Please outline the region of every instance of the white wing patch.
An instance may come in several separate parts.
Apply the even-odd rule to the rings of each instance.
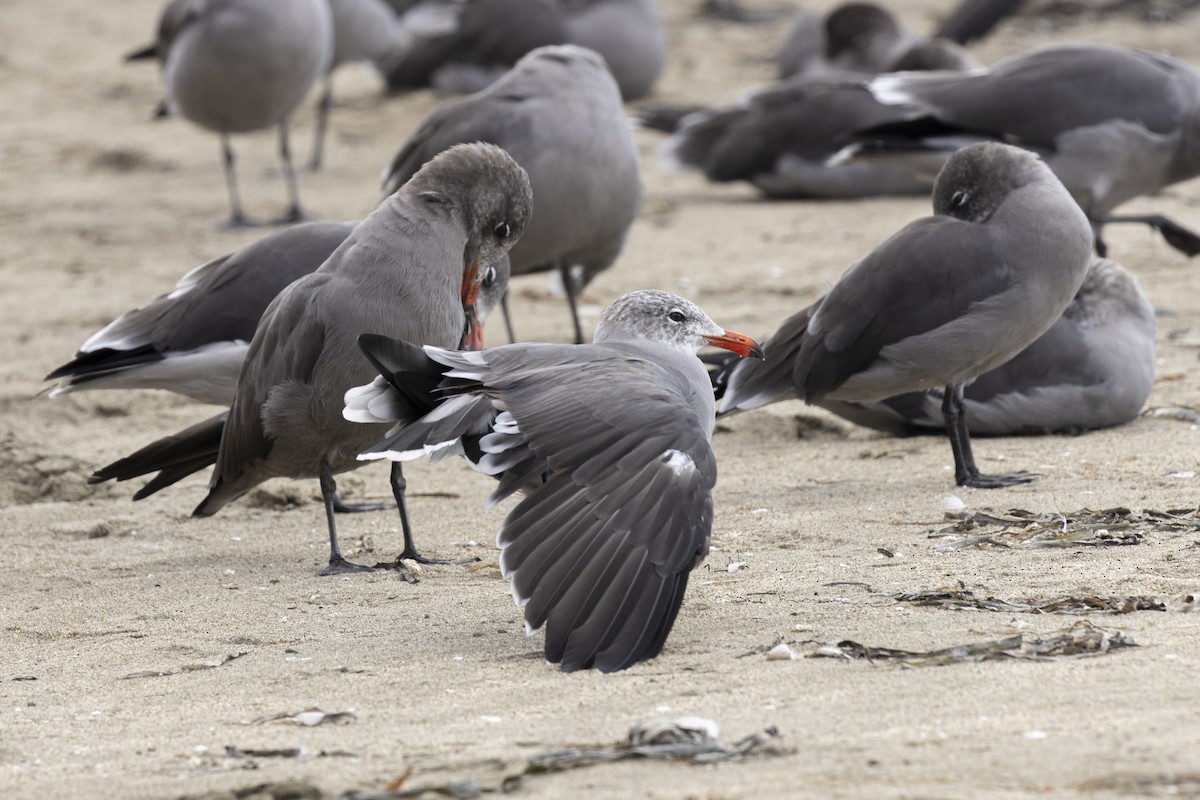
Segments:
[[[414,461],[437,453],[458,443],[458,439],[452,439],[444,442],[424,445],[421,449],[417,449],[405,451],[396,451],[392,450],[362,453],[357,456],[357,460],[364,461],[386,459],[394,461]]]
[[[683,140],[681,133],[676,133],[659,145],[656,152],[656,157],[659,170],[668,173],[680,172],[687,168],[680,157],[678,152]]]
[[[912,101],[912,95],[905,87],[908,82],[902,75],[896,76],[885,75],[875,78],[868,83],[867,88],[876,100],[885,105],[902,105]]]
[[[692,458],[687,454],[681,451],[674,449],[667,449],[659,459],[677,475],[683,475],[696,472],[697,468]]]
[[[367,423],[393,422],[399,417],[395,402],[396,398],[391,387],[382,376],[377,376],[372,383],[348,389],[344,396],[343,417],[352,422]]]
[[[520,433],[519,427],[516,418],[508,411],[502,411],[496,418],[492,426],[493,431],[500,434],[515,435]]]
[[[248,348],[247,342],[235,340],[210,343],[194,350],[173,352],[158,360],[130,367],[118,367],[79,383],[72,383],[71,376],[65,376],[51,393],[51,397],[78,390],[151,388],[168,390],[204,403],[227,405],[231,403],[241,366]],[[100,347],[108,347],[108,343],[101,343]]]

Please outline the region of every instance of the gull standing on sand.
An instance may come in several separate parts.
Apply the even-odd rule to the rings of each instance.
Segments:
[[[714,397],[696,349],[711,344],[745,356],[762,357],[755,341],[720,327],[693,303],[666,292],[650,290],[627,294],[606,308],[597,326],[594,345],[514,344],[476,352],[455,352],[374,336],[363,336],[359,345],[383,375],[372,383],[347,392],[345,416],[363,422],[402,421],[392,435],[363,453],[362,458],[412,459],[459,443],[476,470],[501,478],[490,505],[526,488],[529,492],[506,517],[498,535],[501,571],[510,581],[530,633],[546,626],[545,656],[566,671],[593,668],[609,673],[659,655],[678,612],[690,573],[707,554],[713,514],[711,492],[716,480],[716,460],[709,443],[714,423]]]
[[[956,484],[993,489],[1031,480],[1029,474],[981,475],[973,459],[962,387],[1020,353],[1055,323],[1079,290],[1090,264],[1092,235],[1088,220],[1057,178],[1034,153],[998,143],[978,143],[962,149],[950,158],[936,180],[933,196],[934,215],[910,223],[849,268],[818,304],[806,324],[794,316],[773,338],[801,338],[790,368],[795,391],[810,405],[828,401],[875,402],[907,392],[944,387],[943,413],[954,456]],[[739,394],[733,390],[722,400],[722,411],[737,406]]]
[[[1050,329],[1011,360],[987,372],[963,388],[968,428],[972,436],[1074,433],[1124,424],[1138,416],[1153,386],[1156,360],[1154,307],[1130,271],[1108,259],[1094,258],[1083,283],[1068,307]],[[791,371],[816,303],[788,319],[763,345],[768,361],[743,361],[733,356],[721,359],[713,377],[723,414],[756,408],[795,396]],[[873,403],[823,401],[818,405],[854,423],[897,435],[945,431],[941,390],[905,393]]]
[[[555,269],[562,276],[574,324],[575,342],[584,341],[577,305],[577,295],[595,275],[614,264],[642,202],[642,186],[637,149],[616,86],[601,58],[589,50],[571,45],[540,48],[525,56],[509,73],[484,91],[448,104],[431,113],[384,171],[384,186],[390,192],[403,184],[427,161],[445,148],[461,142],[487,141],[505,148],[527,172],[533,189],[534,207],[528,230],[509,253],[513,276]]]
[[[341,65],[359,62],[366,63],[381,73],[386,72],[392,60],[412,42],[414,36],[404,25],[400,17],[386,0],[328,0],[332,14],[333,45],[332,56],[318,102],[312,151],[309,164],[311,171],[321,168],[328,122],[333,100],[333,75]]]
[[[231,212],[230,225],[239,226],[249,224],[240,204],[230,135],[277,127],[280,155],[290,205],[282,221],[293,222],[303,218],[291,157],[288,135],[288,117],[329,69],[333,50],[333,30],[329,0],[172,0],[162,12],[155,44],[132,54],[128,58],[155,56],[160,63],[167,95],[166,107],[207,130],[219,133]]]
[[[342,416],[342,397],[348,388],[371,378],[373,370],[355,351],[357,337],[366,331],[449,348],[477,337],[474,306],[483,276],[479,265],[496,261],[521,234],[530,216],[531,195],[524,171],[499,147],[477,144],[455,147],[436,158],[366,218],[316,272],[293,283],[271,303],[260,322],[240,374],[234,402],[227,415],[169,437],[98,471],[90,481],[123,480],[161,469],[156,488],[215,462],[209,493],[193,513],[207,517],[271,477],[319,478],[325,503],[331,554],[324,574],[370,569],[349,563],[341,556],[334,519],[335,474],[362,466],[355,456],[379,438],[379,430],[347,422]],[[392,487],[401,515],[406,547],[398,559],[422,559],[416,551],[406,511],[404,477],[395,464],[392,471]]]
[[[1095,228],[1097,253],[1106,254],[1100,230],[1109,222],[1139,222],[1158,229],[1170,245],[1190,256],[1200,253],[1200,236],[1161,215],[1113,215],[1111,210],[1134,197],[1156,193],[1168,185],[1200,176],[1200,70],[1169,56],[1098,44],[1068,44],[1048,47],[1002,61],[990,69],[966,74],[910,73],[878,76],[867,85],[877,101],[906,110],[905,119],[861,131],[862,144],[852,146],[842,157],[892,165],[928,175],[931,153],[946,156],[966,142],[995,139],[1037,151],[1087,214]]]

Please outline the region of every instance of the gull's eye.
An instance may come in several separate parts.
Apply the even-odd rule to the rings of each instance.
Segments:
[[[677,310],[673,310],[669,313],[668,318],[672,321],[678,323],[686,322],[687,317],[683,313]]]
[[[490,287],[496,282],[497,274],[495,267],[489,266],[485,272],[482,281],[482,286],[486,288]]]
[[[494,227],[494,234],[499,241],[504,241],[508,239],[511,234],[511,226],[506,222],[501,222]]]
[[[954,193],[951,198],[951,204],[956,207],[960,207],[966,204],[969,198],[969,194],[966,192],[961,190]]]

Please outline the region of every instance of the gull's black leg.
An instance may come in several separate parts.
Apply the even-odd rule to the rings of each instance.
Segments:
[[[370,571],[374,568],[348,562],[342,555],[337,537],[334,504],[336,496],[336,483],[326,465],[322,464],[319,480],[325,507],[330,543],[330,553],[329,562],[320,574],[324,576],[345,573]]]
[[[978,488],[1000,488],[1030,482],[1036,477],[1033,473],[1021,472],[997,475],[986,475],[980,473],[975,462],[971,445],[962,385],[947,385],[945,388],[942,408],[945,427],[950,440],[955,462],[956,485]]]

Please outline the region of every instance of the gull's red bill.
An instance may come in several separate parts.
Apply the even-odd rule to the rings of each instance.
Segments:
[[[721,335],[709,336],[703,336],[708,344],[731,351],[740,356],[764,359],[764,354],[760,345],[753,338],[726,329]]]

